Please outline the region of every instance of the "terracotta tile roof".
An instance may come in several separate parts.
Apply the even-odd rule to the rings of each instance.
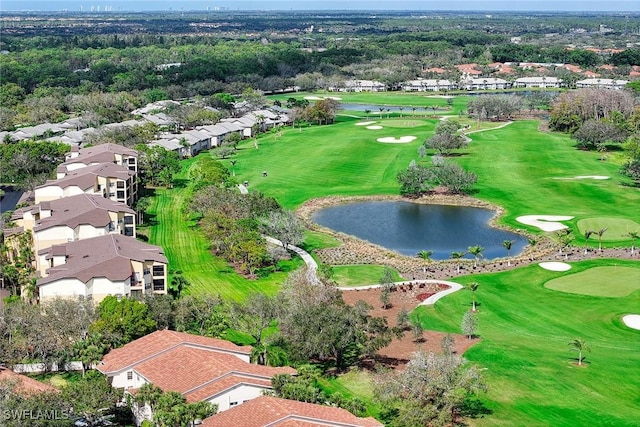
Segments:
[[[239,346],[228,341],[180,332],[165,330],[157,331],[131,342],[120,348],[112,350],[103,358],[102,362],[98,364],[97,369],[105,374],[118,372],[136,365],[179,346],[185,346],[203,348],[213,351],[224,352],[247,356],[251,354],[252,347],[248,346]]]
[[[431,72],[441,74],[446,73],[446,70],[442,68],[436,67],[432,67],[427,69],[423,71],[426,72]]]
[[[210,397],[232,386],[243,382],[251,385],[255,379],[259,380],[256,385],[271,389],[270,379],[277,374],[295,374],[296,372],[293,368],[287,367],[278,368],[248,363],[233,355],[202,349],[185,346],[181,346],[158,355],[135,366],[134,370],[153,384],[166,391],[176,391],[181,393],[191,401],[197,401]],[[217,381],[229,379],[223,387],[212,387]],[[190,398],[191,392],[203,399]],[[210,390],[201,392],[204,387]],[[233,376],[237,378],[227,378]]]
[[[127,236],[111,234],[72,242],[60,245],[55,245],[40,251],[38,255],[45,255],[47,260],[56,255],[66,255],[66,263],[46,270],[48,275],[38,281],[38,285],[43,285],[63,278],[76,278],[84,283],[95,277],[105,277],[111,280],[124,280],[132,275],[131,260],[143,261],[154,261],[162,263],[168,263],[161,247],[150,245]]]
[[[42,202],[38,205],[26,208],[22,208],[19,213],[19,219],[22,219],[24,213],[31,210],[34,214],[44,210],[51,210],[51,216],[37,220],[33,230],[38,231],[61,225],[74,228],[81,224],[91,225],[95,227],[100,227],[108,225],[110,221],[108,212],[122,212],[130,214],[136,213],[125,204],[120,202],[116,202],[97,195],[91,195],[84,193],[78,195],[67,197],[46,202]]]
[[[585,71],[583,74],[587,77],[600,77],[600,74],[590,71]]]
[[[231,426],[254,427],[262,427],[266,426],[281,427],[335,426],[346,427],[383,427],[382,423],[372,418],[359,418],[345,410],[340,408],[307,403],[267,396],[261,396],[203,420],[202,427],[227,427]]]
[[[230,389],[242,384],[249,384],[255,387],[263,388],[266,390],[272,390],[272,384],[270,380],[254,378],[250,378],[240,375],[231,375],[214,381],[192,392],[186,394],[185,397],[188,402],[197,402],[210,399]]]
[[[54,387],[23,375],[14,372],[10,369],[4,367],[0,367],[0,383],[7,382],[15,384],[15,388],[14,390],[17,394],[24,395],[35,393],[50,391],[59,391]]]

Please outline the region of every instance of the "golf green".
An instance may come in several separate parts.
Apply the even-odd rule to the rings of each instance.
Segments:
[[[596,231],[607,228],[606,230],[602,235],[601,241],[611,241],[630,240],[629,232],[640,232],[640,224],[632,220],[624,218],[602,217],[597,217],[593,218],[587,218],[579,220],[577,223],[580,232],[584,234],[588,230]],[[591,239],[598,239],[597,234],[591,236]]]
[[[607,266],[609,267],[596,267],[578,273],[566,275],[546,282],[544,286],[548,289],[569,293],[586,295],[600,297],[611,297],[616,298],[628,296],[635,291],[640,290],[640,270],[626,267]]]

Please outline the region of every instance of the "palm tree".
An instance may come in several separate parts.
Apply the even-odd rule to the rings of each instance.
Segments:
[[[581,338],[577,338],[567,344],[572,347],[569,351],[578,351],[578,366],[582,366],[582,362],[585,357],[583,357],[583,352],[591,352],[591,348],[587,345],[585,340]]]
[[[400,116],[401,118],[403,117],[402,112],[403,114],[404,107],[401,106],[399,107],[398,108],[400,112]]]
[[[469,253],[474,256],[474,267],[478,267],[478,260],[483,256],[482,253],[485,249],[485,248],[479,245],[473,245],[475,246],[470,246],[468,249],[468,253]]]
[[[462,251],[460,252],[451,252],[450,257],[450,258],[458,260],[462,258],[466,255],[466,252]],[[457,263],[457,273],[460,273],[460,267],[461,267],[460,263]]]
[[[635,242],[639,237],[639,232],[637,231],[631,231],[626,234],[632,239],[631,255],[633,256],[634,254],[634,250]]]
[[[467,290],[468,288],[472,293],[472,311],[475,312],[476,310],[476,296],[475,292],[476,292],[479,286],[477,282],[473,282],[467,286]]]
[[[584,233],[584,237],[587,244],[590,237],[594,232],[593,230],[586,230]],[[588,248],[589,247],[585,246],[584,252],[585,256],[588,252]]]
[[[237,160],[230,160],[230,163],[232,167],[232,176],[235,176],[235,165],[237,162]]]
[[[415,116],[415,112],[417,108],[418,107],[416,107],[412,105],[411,107],[410,105],[410,107],[412,111],[412,115]]]
[[[598,234],[599,246],[599,250],[601,253],[602,249],[601,241],[602,239],[602,235],[609,229],[605,227],[606,228],[602,228],[596,232]]]
[[[425,264],[427,264],[431,259],[432,254],[433,256],[433,251],[425,250],[420,250],[422,251],[418,252],[416,256],[420,258],[425,261]],[[423,267],[423,272],[426,272],[426,267]]]
[[[370,118],[369,117],[369,113],[370,115],[371,111],[370,109],[365,109],[364,111],[366,115],[366,119]]]
[[[380,118],[382,118],[383,117],[383,113],[385,109],[384,107],[379,107]]]
[[[512,245],[515,242],[512,240],[505,240],[502,242],[502,246],[507,250],[507,258],[511,257],[510,256],[510,252]],[[511,266],[511,263],[509,258],[508,261],[508,266]]]

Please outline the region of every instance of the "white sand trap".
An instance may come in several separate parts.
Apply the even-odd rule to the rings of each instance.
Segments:
[[[311,100],[318,100],[329,99],[338,101],[342,99],[343,98],[332,96],[327,97],[309,96],[305,96],[304,99]]]
[[[383,126],[377,125],[369,125],[371,126],[367,126],[366,128],[372,130],[378,130],[383,129]]]
[[[357,126],[365,126],[372,125],[376,123],[375,121],[366,121],[364,122],[360,122],[354,124]]]
[[[383,143],[406,143],[414,141],[414,140],[418,138],[414,136],[404,136],[399,138],[389,137],[378,138],[377,141]]]
[[[544,215],[527,215],[518,217],[515,219],[520,223],[536,227],[544,231],[556,231],[568,228],[567,226],[557,221],[563,221],[570,220],[574,218],[573,216],[566,216]]]
[[[587,176],[576,176],[573,178],[578,179],[588,179],[601,180],[605,180],[611,178],[608,176],[590,175],[585,175]]]
[[[561,272],[570,270],[571,268],[572,267],[568,264],[563,262],[542,262],[538,265],[544,269],[552,271],[557,271]]]
[[[636,314],[633,314],[629,315],[624,315],[622,319],[626,326],[630,328],[640,330],[640,315]]]
[[[564,180],[583,179],[604,180],[610,179],[610,177],[609,176],[591,175],[584,175],[584,176],[564,177],[554,177],[553,179],[560,180]]]

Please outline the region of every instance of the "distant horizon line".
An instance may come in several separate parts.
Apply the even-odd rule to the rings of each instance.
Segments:
[[[317,12],[341,12],[348,11],[381,12],[442,12],[465,13],[473,12],[484,13],[560,13],[583,14],[593,14],[605,12],[618,14],[623,13],[640,14],[639,10],[588,10],[584,11],[572,10],[546,9],[533,9],[529,10],[521,9],[415,9],[411,8],[405,9],[378,9],[358,8],[344,9],[332,8],[326,9],[302,8],[298,9],[294,8],[265,8],[215,7],[209,8],[187,9],[166,8],[162,9],[131,9],[93,10],[79,6],[79,9],[72,9],[66,8],[54,10],[50,9],[5,9],[0,6],[0,12],[36,12],[59,13],[67,12],[90,13],[145,12],[226,12],[249,11],[294,11]]]

